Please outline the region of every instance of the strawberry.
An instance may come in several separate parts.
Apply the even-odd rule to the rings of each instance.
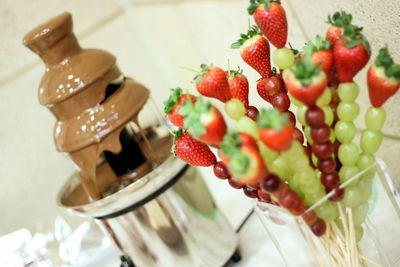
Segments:
[[[214,98],[218,99],[223,102],[225,102],[231,99],[231,95],[228,82],[225,73],[221,68],[212,66],[208,66],[202,63],[201,68],[201,72],[195,76],[194,80],[196,84],[196,87],[199,93],[205,96]]]
[[[386,47],[379,50],[379,53],[376,59],[374,64],[370,66],[367,74],[367,78],[369,93],[370,101],[374,107],[379,107],[383,105],[389,97],[395,94],[400,87],[400,65],[395,64],[390,56],[387,48]]]
[[[232,98],[234,98],[240,100],[244,105],[247,108],[249,104],[248,95],[249,97],[249,84],[247,78],[242,74],[242,70],[240,68],[236,71],[228,71],[228,73],[227,77],[230,90]]]
[[[163,102],[165,106],[164,109],[165,113],[168,115],[168,119],[169,119],[171,123],[181,128],[185,128],[184,127],[183,121],[184,117],[178,113],[178,111],[182,103],[186,101],[190,98],[190,99],[193,103],[196,102],[196,98],[193,95],[185,94],[182,95],[182,89],[178,87],[174,89],[170,89],[171,92],[168,100]]]
[[[285,46],[287,39],[288,28],[286,16],[284,9],[281,5],[279,0],[250,0],[250,5],[248,9],[249,14],[254,16],[254,19],[257,25],[266,38],[277,48],[281,48]]]
[[[268,42],[261,34],[257,26],[252,26],[249,30],[247,34],[241,34],[239,40],[230,46],[235,49],[240,48],[240,54],[243,60],[249,65],[253,68],[263,77],[268,77],[271,71],[270,54],[270,47]]]
[[[311,56],[307,55],[304,60],[298,59],[296,62],[295,66],[291,68],[285,77],[285,86],[292,96],[309,106],[313,106],[319,97],[321,96],[327,85],[327,77],[325,73],[321,69],[321,65],[313,66]]]
[[[195,166],[201,166],[206,167],[214,165],[217,162],[216,157],[211,151],[209,147],[205,144],[195,139],[187,132],[185,132],[181,129],[173,132],[174,136],[174,144],[172,148],[172,151],[175,155],[177,157],[189,164]]]
[[[331,24],[326,33],[326,38],[329,40],[333,47],[336,43],[344,34],[344,27],[347,25],[351,24],[352,19],[352,15],[347,13],[343,11],[339,12],[335,12],[332,18],[329,14],[328,19],[328,23]]]
[[[227,130],[227,127],[223,117],[219,110],[208,102],[207,103],[203,102],[202,97],[198,97],[196,103],[193,104],[189,101],[183,102],[179,110],[179,114],[184,115],[184,125],[185,127],[193,137],[211,146],[218,147],[222,140]]]
[[[335,43],[333,55],[336,68],[340,82],[352,82],[354,77],[367,63],[370,57],[370,50],[368,41],[365,38],[360,32],[361,28],[358,28],[352,25],[346,25],[345,28],[345,34],[342,39],[341,39]]]
[[[300,59],[304,59],[306,54],[310,54],[312,59],[312,63],[315,67],[319,64],[323,65],[322,66],[322,69],[326,74],[329,77],[333,63],[333,54],[331,48],[330,50],[331,44],[328,40],[324,39],[323,39],[319,36],[317,36],[315,45],[311,42],[308,43],[304,49],[304,53],[300,55]]]
[[[260,79],[257,83],[257,91],[260,96],[261,97],[268,102],[271,103],[272,99],[273,96],[279,93],[284,92],[284,88],[282,80],[278,74],[277,75],[276,70],[274,67],[273,69],[270,77]]]
[[[293,138],[294,128],[290,125],[288,120],[286,114],[279,114],[279,110],[275,109],[266,110],[262,109],[260,113],[258,120],[259,132],[260,140],[267,146],[271,149],[277,151],[284,151],[289,149],[291,145]]]
[[[239,183],[244,184],[253,188],[257,188],[260,180],[267,176],[268,176],[268,170],[260,154],[256,141],[253,137],[244,133],[229,132],[224,138],[223,142],[221,143],[220,154],[224,162],[231,174]]]

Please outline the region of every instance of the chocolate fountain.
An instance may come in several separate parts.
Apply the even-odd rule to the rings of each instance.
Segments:
[[[165,122],[151,100],[149,90],[135,80],[123,76],[116,65],[116,58],[107,52],[96,49],[81,49],[72,30],[72,18],[70,13],[63,13],[28,33],[23,41],[26,46],[41,57],[47,67],[39,87],[39,102],[50,109],[57,119],[54,129],[54,138],[57,150],[66,154],[76,164],[78,171],[65,184],[59,193],[58,204],[82,216],[94,218],[120,249],[124,259],[132,265],[144,266],[220,266],[227,262],[235,253],[237,242],[235,232],[222,214],[218,210],[203,180],[196,169],[171,156],[170,150],[172,139],[167,130]]]

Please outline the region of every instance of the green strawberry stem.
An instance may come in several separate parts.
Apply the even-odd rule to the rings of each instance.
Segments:
[[[234,43],[231,44],[231,48],[234,49],[238,49],[249,39],[256,35],[262,35],[259,29],[256,25],[252,25],[246,34],[241,33],[240,35],[240,39],[239,39]]]
[[[259,127],[264,129],[265,128],[272,128],[278,132],[282,132],[282,126],[287,125],[289,125],[286,114],[280,114],[278,110],[274,108],[267,110],[263,109],[261,110],[257,120],[258,124]]]
[[[386,47],[379,49],[379,53],[375,61],[375,65],[378,67],[383,67],[385,70],[385,75],[390,78],[394,78],[398,81],[400,81],[400,65],[394,63],[393,59],[390,55],[387,47]]]
[[[198,74],[199,74],[202,72],[185,66],[178,66],[178,68],[180,68],[184,70],[186,70],[197,73]]]
[[[333,16],[329,15],[327,24],[328,23],[335,26],[339,27],[343,27],[349,24],[351,24],[352,19],[352,15],[343,11],[339,12],[335,12]]]
[[[315,44],[310,41],[311,42],[308,42],[303,50],[303,54],[311,54],[314,52],[316,52],[322,50],[329,50],[331,46],[330,40],[324,39],[318,35],[317,34]]]
[[[173,130],[167,127],[168,131],[172,134],[174,138],[173,140],[173,144],[171,148],[171,152],[174,154],[175,154],[176,148],[176,142],[185,132],[184,130],[180,128],[176,130]]]
[[[170,90],[170,94],[169,99],[163,102],[165,107],[164,106],[164,111],[167,115],[168,114],[172,111],[173,107],[177,104],[182,94],[182,89],[179,87],[175,88],[171,88]]]
[[[185,101],[179,109],[178,113],[184,116],[184,124],[191,134],[197,138],[203,134],[207,132],[204,126],[200,121],[200,115],[209,111],[212,105],[208,102],[206,104],[201,96],[197,97],[197,102],[193,104],[191,101]]]
[[[319,74],[319,72],[322,71],[321,61],[316,67],[312,63],[312,59],[310,54],[307,54],[304,60],[297,59],[295,66],[292,67],[291,70],[296,78],[301,82],[302,86],[305,86],[311,83],[312,77],[313,77]]]
[[[220,146],[221,152],[221,154],[229,157],[230,159],[229,167],[239,174],[243,174],[245,173],[247,169],[249,164],[249,160],[247,156],[243,155],[240,149],[241,141],[240,143],[239,137],[240,133],[229,130],[227,134],[224,137],[223,141],[222,141]]]

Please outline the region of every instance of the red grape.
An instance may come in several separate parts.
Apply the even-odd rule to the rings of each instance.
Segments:
[[[338,176],[337,172],[332,172],[334,173],[322,173],[321,176],[321,182],[325,187],[329,188],[333,188],[337,187],[340,183],[339,174]]]
[[[246,116],[254,120],[255,122],[257,119],[257,115],[258,117],[259,112],[257,108],[253,106],[248,106],[246,110]]]
[[[283,91],[283,85],[282,81],[279,77],[273,76],[270,77],[265,79],[264,84],[264,89],[267,95],[272,96],[276,95],[278,93]]]
[[[318,160],[318,169],[323,173],[331,173],[336,170],[336,162],[333,158],[329,158],[327,159],[322,159]]]
[[[220,162],[215,163],[213,167],[213,169],[215,176],[221,179],[226,179],[230,177],[230,175],[228,171],[226,166],[225,165],[222,161],[218,161]]]
[[[271,203],[271,198],[270,194],[269,194],[265,192],[260,188],[259,190],[258,188],[257,194],[258,192],[258,196],[260,200],[268,203]]]
[[[323,110],[317,106],[313,106],[307,109],[305,116],[306,122],[309,126],[313,128],[317,128],[323,126],[325,123],[325,118]]]
[[[290,105],[290,100],[287,94],[282,92],[277,94],[272,97],[271,104],[273,106],[281,112],[287,111],[289,109]]]
[[[279,185],[278,191],[277,189],[276,191],[272,193],[275,197],[279,199],[281,196],[285,194],[288,189],[288,185],[283,181],[281,179],[280,183],[280,187]]]
[[[260,188],[269,193],[272,193],[278,190],[281,185],[281,180],[276,175],[272,174],[268,175],[268,176],[261,180],[260,184]]]
[[[314,224],[316,222],[317,218],[315,212],[312,210],[308,212],[303,214],[302,217],[302,218],[308,226],[310,226]]]
[[[329,140],[330,136],[331,133],[330,128],[328,125],[324,124],[323,126],[316,128],[311,128],[310,135],[314,142],[319,143],[323,143]]]
[[[294,215],[297,216],[298,216],[304,213],[307,209],[307,207],[304,202],[300,198],[296,205],[295,205],[290,208],[289,207],[289,212]]]
[[[228,181],[229,184],[234,188],[238,189],[242,189],[245,185],[237,181],[233,178],[229,178]]]
[[[293,207],[297,205],[300,200],[296,193],[291,190],[287,190],[285,194],[284,194],[279,198],[279,202],[281,206],[288,209]]]
[[[286,111],[281,114],[285,114],[287,117],[287,121],[288,119],[289,125],[290,125],[294,127],[296,124],[296,118],[292,111],[286,110],[288,111]]]
[[[294,129],[292,136],[293,140],[297,140],[297,141],[301,143],[299,144],[303,144],[304,140],[304,138],[303,134],[299,129],[295,128]]]
[[[258,196],[257,189],[254,189],[250,187],[246,186],[243,189],[244,194],[249,197],[252,198],[257,198]]]
[[[325,233],[326,229],[326,224],[322,219],[318,218],[317,220],[311,227],[312,232],[317,236],[321,236]]]
[[[326,159],[332,156],[333,150],[333,145],[329,140],[328,142],[322,143],[314,143],[312,146],[312,151],[318,159]]]
[[[333,194],[329,199],[332,201],[337,202],[342,200],[344,196],[344,189],[342,188],[337,188],[332,190],[335,190],[334,196]],[[330,191],[329,189],[328,191]]]

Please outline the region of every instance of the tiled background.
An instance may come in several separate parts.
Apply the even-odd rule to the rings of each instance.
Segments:
[[[53,16],[66,10],[73,14],[75,31],[82,46],[106,49],[117,56],[119,65],[125,74],[136,78],[151,89],[159,107],[168,94],[168,88],[179,85],[186,89],[193,90],[192,73],[179,69],[178,65],[196,68],[202,63],[212,63],[224,67],[229,57],[232,66],[240,64],[253,86],[250,101],[259,106],[263,103],[255,92],[256,73],[242,62],[237,51],[231,50],[229,45],[238,38],[240,32],[246,31],[248,18],[246,10],[249,1],[243,0],[90,0],[83,1],[43,0],[32,1],[15,0],[3,0],[0,6],[0,33],[2,37],[0,44],[0,118],[2,126],[0,132],[0,210],[2,215],[0,222],[0,236],[22,227],[27,227],[33,231],[44,231],[51,226],[56,215],[60,214],[70,220],[79,222],[75,216],[68,215],[54,203],[59,188],[73,170],[72,164],[62,155],[56,152],[52,138],[52,131],[55,120],[47,109],[39,105],[37,98],[37,87],[44,70],[42,62],[31,52],[22,45],[22,38],[29,30]],[[354,23],[364,26],[366,35],[373,46],[373,59],[378,49],[387,43],[396,61],[400,63],[400,44],[398,40],[400,29],[400,2],[388,0],[376,1],[282,0],[289,20],[289,40],[293,47],[301,48],[306,41],[318,33],[322,35],[327,27],[325,23],[328,14],[341,9],[354,13]],[[378,154],[388,163],[394,178],[400,173],[400,169],[397,164],[400,153],[400,122],[396,119],[400,111],[400,95],[396,95],[385,105],[389,116],[383,132],[387,135]],[[246,201],[241,194],[237,194],[238,199],[226,199],[218,196],[220,190],[232,190],[210,176],[208,180],[220,206],[229,207],[232,201]],[[364,71],[356,79],[362,88],[359,100],[362,113],[369,106]],[[357,123],[358,129],[363,129],[364,123],[361,116]]]

